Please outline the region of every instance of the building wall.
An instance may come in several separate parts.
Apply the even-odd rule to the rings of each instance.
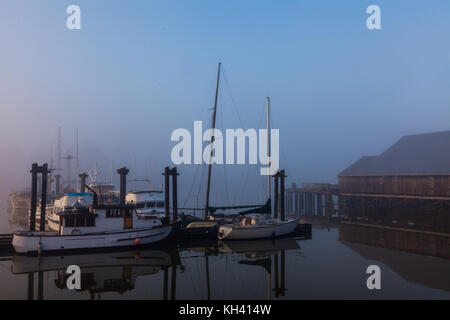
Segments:
[[[378,176],[339,176],[339,191],[342,193],[367,194],[399,195],[414,196],[450,197],[450,175],[382,175]]]

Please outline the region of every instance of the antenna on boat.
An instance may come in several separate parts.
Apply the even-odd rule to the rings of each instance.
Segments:
[[[205,221],[208,217],[209,213],[210,187],[211,179],[212,164],[212,160],[213,144],[215,139],[214,134],[215,127],[216,123],[217,107],[220,82],[221,67],[221,63],[219,63],[218,68],[217,80],[215,98],[213,115],[212,128],[212,132],[210,150],[210,160],[208,170],[207,192],[206,197],[205,214]]]
[[[94,184],[98,183],[97,182],[98,170],[97,166],[97,162],[95,162],[94,167]]]

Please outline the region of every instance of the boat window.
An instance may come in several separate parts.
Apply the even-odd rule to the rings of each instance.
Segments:
[[[95,227],[95,215],[94,215],[90,213],[81,213],[77,214],[69,215],[64,216],[63,221],[63,223],[64,227],[71,228],[78,227],[76,228],[87,227]]]
[[[136,206],[137,209],[140,209],[145,208],[145,203],[138,203]]]
[[[155,206],[155,202],[148,202],[147,204],[147,208],[154,208]]]
[[[64,226],[67,227],[74,227],[75,225],[75,216],[71,215],[68,215],[64,217]]]
[[[157,202],[157,207],[160,208],[164,208],[164,202]]]
[[[120,208],[106,208],[106,213],[105,211],[106,217],[107,218],[119,218],[123,217],[122,210],[121,212]]]

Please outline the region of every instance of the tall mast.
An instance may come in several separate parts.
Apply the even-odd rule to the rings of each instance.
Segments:
[[[266,97],[266,110],[267,130],[267,156],[269,160],[271,155],[270,142],[270,97]],[[271,178],[272,178],[270,174],[271,165],[271,161],[269,161],[268,168],[269,166],[268,185],[268,198],[270,201],[271,197]]]
[[[79,153],[79,140],[78,127],[76,130],[76,152],[77,168],[77,174],[81,173],[80,172],[80,168]]]
[[[66,157],[63,159],[67,160],[67,188],[70,189],[71,185],[71,180],[70,167],[71,161],[73,158],[73,157],[69,152]]]
[[[211,146],[210,155],[210,161],[208,169],[208,174],[207,189],[206,200],[205,211],[204,215],[206,220],[208,217],[209,211],[210,189],[211,178],[212,164],[211,162],[212,158],[213,144],[215,139],[214,134],[216,123],[217,107],[219,90],[220,80],[221,67],[221,63],[219,63],[218,68],[218,69],[215,98],[213,115],[212,128]]]
[[[58,144],[58,170],[61,170],[61,127],[59,127],[59,131]]]

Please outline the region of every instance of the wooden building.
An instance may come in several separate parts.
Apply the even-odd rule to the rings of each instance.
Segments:
[[[417,229],[439,232],[450,233],[450,131],[406,136],[402,138],[390,148],[378,156],[364,157],[339,174],[340,214],[352,220],[385,224]]]

